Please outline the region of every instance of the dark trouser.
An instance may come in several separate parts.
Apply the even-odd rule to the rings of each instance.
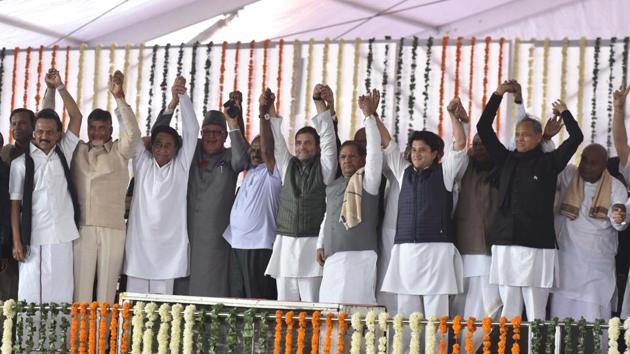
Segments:
[[[277,290],[275,280],[269,276],[264,275],[272,253],[272,249],[232,249],[232,254],[231,261],[233,262],[230,273],[231,279],[233,296],[238,296],[242,294],[247,298],[264,299],[268,299],[277,300]]]
[[[7,267],[0,272],[0,300],[4,301],[9,299],[13,299],[17,300],[18,286],[18,262],[11,258],[7,260]]]

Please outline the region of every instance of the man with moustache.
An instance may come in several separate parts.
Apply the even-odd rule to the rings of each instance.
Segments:
[[[26,148],[23,155],[12,161],[10,177],[11,219],[13,239],[13,258],[20,263],[18,299],[36,303],[57,302],[72,302],[73,287],[72,241],[79,237],[77,226],[80,213],[76,193],[70,177],[70,163],[74,150],[78,143],[82,116],[77,105],[62,83],[59,72],[53,69],[45,77],[47,85],[54,86],[60,94],[70,117],[67,130],[64,135],[61,121],[53,109],[44,109],[37,114],[32,142]]]

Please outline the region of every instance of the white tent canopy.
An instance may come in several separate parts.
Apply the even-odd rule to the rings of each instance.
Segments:
[[[282,38],[286,40],[316,38],[347,39],[391,36],[395,38],[415,35],[421,37],[448,35],[453,36],[487,36],[513,38],[563,38],[623,36],[630,33],[630,22],[625,19],[623,14],[630,13],[630,1],[622,0],[350,0],[127,0],[52,0],[44,2],[33,0],[6,0],[0,2],[0,30],[3,34],[2,46],[9,48],[15,47],[88,44],[165,43],[220,41],[230,42]]]

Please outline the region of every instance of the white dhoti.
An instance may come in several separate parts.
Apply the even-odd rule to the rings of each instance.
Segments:
[[[23,301],[37,303],[47,303],[51,302],[60,303],[72,303],[74,285],[73,270],[73,255],[72,242],[64,242],[64,243],[30,246],[28,256],[24,262],[20,263],[19,274],[18,299]]]
[[[164,279],[160,280],[139,278],[128,276],[127,279],[127,292],[130,292],[148,294],[173,295],[174,279]]]
[[[320,284],[322,280],[322,268],[316,260],[317,237],[294,237],[277,235],[273,245],[273,251],[268,265],[265,271],[265,275],[269,275],[276,280],[279,301],[297,301],[318,302]]]
[[[620,315],[621,318],[625,318],[630,317],[630,275],[626,284],[623,300],[622,307]]]
[[[371,305],[376,304],[375,291],[377,254],[373,251],[348,251],[344,252],[338,252],[327,258],[324,265],[323,276],[319,293],[319,302],[328,303],[335,303]]]
[[[490,283],[498,285],[501,299],[503,303],[502,316],[509,318],[521,315],[524,306],[529,321],[536,319],[545,319],[545,314],[548,297],[551,288],[557,286],[558,272],[558,257],[556,249],[541,249],[519,246],[504,246],[494,245],[492,249],[492,260],[490,272]]]
[[[386,307],[389,313],[396,313],[397,309],[397,295],[392,293],[382,291],[381,289],[389,263],[391,256],[392,249],[394,245],[394,239],[396,231],[395,226],[390,227],[383,225],[378,256],[377,259],[377,271],[376,294],[377,303]]]

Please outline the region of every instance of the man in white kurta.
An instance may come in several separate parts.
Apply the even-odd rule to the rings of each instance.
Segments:
[[[572,181],[583,187],[583,196],[579,211],[573,207],[575,213],[569,216],[562,212],[566,204],[562,203],[560,212],[556,216],[556,231],[558,236],[560,280],[558,289],[552,290],[550,317],[564,318],[568,317],[577,318],[583,317],[589,321],[611,317],[611,302],[615,293],[616,284],[615,271],[615,259],[618,243],[618,232],[627,229],[625,206],[628,199],[625,186],[618,180],[610,175],[607,170],[607,156],[605,148],[594,143],[583,150],[579,168],[569,164],[559,176],[558,183],[561,201],[571,190]],[[596,206],[597,199],[606,197],[609,205]],[[599,195],[606,192],[609,196]]]
[[[33,139],[29,145],[29,155],[34,165],[32,197],[30,244],[24,244],[22,237],[23,230],[19,220],[20,208],[24,206],[26,171],[24,154],[14,160],[11,165],[9,190],[12,203],[13,252],[14,258],[20,262],[18,292],[18,299],[35,303],[58,302],[72,302],[73,290],[73,262],[72,241],[79,237],[75,215],[75,209],[71,195],[73,186],[69,182],[69,169],[73,153],[79,141],[79,135],[82,116],[74,100],[67,91],[61,81],[59,73],[52,69],[46,76],[46,82],[56,88],[68,110],[70,118],[67,131],[63,133],[61,120],[52,109],[44,109],[37,114]],[[22,218],[26,210],[22,209]],[[65,172],[64,163],[68,169]]]
[[[133,159],[133,164],[135,179],[135,188],[130,212],[125,252],[124,273],[128,275],[127,290],[133,292],[164,294],[172,294],[174,279],[189,275],[188,264],[189,246],[186,221],[186,200],[188,175],[199,132],[199,125],[190,99],[183,88],[179,95],[179,99],[182,119],[182,141],[181,146],[173,158],[161,167],[154,156],[156,150],[155,143],[152,151],[147,150],[143,144],[138,144]]]
[[[296,143],[296,157],[289,152],[281,127],[282,120],[272,116],[271,124],[274,140],[274,156],[283,182],[278,220],[278,234],[275,239],[271,258],[265,273],[276,279],[278,291],[278,300],[317,302],[322,274],[322,269],[316,260],[317,239],[324,209],[325,186],[334,181],[337,167],[337,152],[333,122],[331,111],[332,105],[325,103],[321,98],[315,101],[318,114],[310,120],[319,138],[319,144],[316,143],[315,136],[309,132],[297,133],[295,137]],[[318,186],[311,189],[310,194],[321,194],[321,200],[316,202],[311,199],[311,204],[317,204],[318,209],[322,211],[321,215],[310,216],[301,221],[317,224],[317,231],[290,235],[281,233],[282,220],[283,208],[282,193],[292,194],[296,198],[304,197],[301,190],[287,191],[288,183],[300,178],[310,179]],[[293,210],[303,216],[312,215],[313,211],[305,208]],[[304,176],[308,171],[314,171],[311,176]],[[332,90],[327,88],[328,95],[332,95]],[[318,85],[315,92],[322,92]],[[315,150],[310,148],[316,144]]]
[[[452,194],[455,185],[460,178],[467,165],[466,144],[465,134],[460,118],[465,121],[465,112],[457,99],[449,105],[453,125],[454,141],[452,150],[447,153],[441,164],[437,163],[443,143],[437,135],[425,131],[412,133],[409,143],[410,147],[409,161],[399,151],[397,145],[388,135],[384,134],[387,145],[385,149],[385,162],[401,187],[398,210],[399,220],[395,241],[386,275],[381,290],[398,294],[398,313],[408,316],[415,311],[421,311],[426,316],[433,315],[437,317],[449,315],[449,295],[461,293],[463,285],[461,256],[453,244],[452,223],[451,219],[453,199]],[[406,221],[413,223],[413,236],[402,238],[401,210],[409,209],[409,205],[401,205],[408,195],[417,200],[413,204],[418,206],[416,214],[437,212],[444,215],[446,220],[439,221],[440,217],[429,220]],[[418,194],[440,189],[439,200],[417,199]],[[430,225],[431,229],[423,229],[423,225]],[[423,187],[427,182],[432,184]]]
[[[373,94],[359,98],[359,104],[366,117],[364,121],[367,139],[366,150],[354,141],[348,141],[341,145],[339,156],[339,163],[342,175],[327,187],[326,215],[320,229],[317,254],[319,263],[323,265],[323,275],[318,301],[332,303],[376,304],[375,289],[377,268],[378,232],[378,217],[379,189],[382,173],[382,153],[379,145],[381,141],[376,122],[375,112],[381,95],[374,89]],[[357,269],[361,269],[361,276],[357,276]]]

